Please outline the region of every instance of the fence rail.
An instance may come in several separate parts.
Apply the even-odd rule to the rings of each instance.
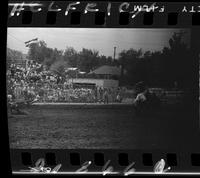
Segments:
[[[28,90],[29,96],[34,95],[34,97],[38,96],[38,102],[84,102],[88,103],[93,102],[99,102],[97,101],[103,102],[104,98],[103,94],[98,94],[92,89],[73,89],[68,86],[63,84],[59,84],[55,85],[56,84],[43,83],[45,84],[32,84],[27,88],[25,88],[19,85],[14,87],[14,93],[16,98],[24,98],[26,97],[25,92],[26,94]],[[150,91],[156,94],[160,99],[163,103],[176,103],[181,102],[186,92],[178,90],[152,89],[151,87]],[[135,93],[133,89],[129,90],[125,89],[120,95],[122,103],[123,102],[132,101],[135,97]],[[110,91],[108,99],[109,99],[109,102],[118,102],[120,101],[116,99],[118,94],[117,90],[112,90],[114,91]]]

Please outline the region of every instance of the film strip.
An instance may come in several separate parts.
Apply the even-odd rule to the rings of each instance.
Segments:
[[[9,8],[9,17],[8,26],[12,27],[17,26],[32,26],[37,27],[42,26],[49,27],[96,27],[121,27],[125,28],[132,27],[132,28],[148,26],[157,28],[160,27],[173,27],[194,26],[199,25],[199,10],[198,3],[182,3],[180,7],[180,3],[139,3],[135,4],[128,2],[107,2],[99,3],[95,2],[91,3],[87,2],[56,2],[58,1],[50,2],[47,1],[42,3],[32,3],[34,4],[28,3],[29,4],[24,3],[18,5],[10,3]],[[17,18],[13,18],[14,16],[18,16]],[[38,21],[38,17],[40,17],[40,21]],[[136,18],[137,14],[140,17]],[[165,9],[167,6],[167,10]]]
[[[158,150],[148,150],[149,152],[144,151],[140,150],[129,151],[125,150],[92,150],[90,154],[85,150],[41,150],[39,154],[37,150],[12,150],[11,157],[17,158],[11,165],[16,169],[12,171],[16,174],[20,174],[23,172],[24,174],[35,173],[55,173],[52,169],[59,168],[57,173],[64,174],[93,174],[104,175],[108,174],[113,175],[124,175],[159,174],[178,175],[189,174],[198,175],[199,165],[199,153],[189,153],[179,152],[179,154],[176,152],[169,152],[169,149],[167,152]],[[43,171],[40,166],[36,166],[38,161],[42,163],[42,158],[44,162],[42,168],[51,168],[47,170],[43,169]],[[22,172],[18,171],[21,170]]]
[[[200,4],[195,2],[178,2],[174,3],[164,2],[120,2],[92,1],[88,2],[76,1],[37,1],[33,2],[25,1],[8,1],[7,39],[7,56],[6,65],[12,67],[7,69],[7,96],[7,103],[10,155],[12,174],[22,174],[91,175],[137,175],[154,174],[177,175],[200,175],[199,108],[199,56]],[[151,111],[140,109],[137,99],[142,92],[137,91],[137,83],[142,89],[141,78],[147,83],[149,92],[155,94],[161,103],[161,107],[155,104],[157,100],[153,99],[149,106]],[[23,59],[23,55],[18,54],[20,50],[26,53],[24,69],[21,64],[17,65],[16,58]],[[43,75],[48,76],[48,71],[54,71],[51,77],[34,81],[33,76]],[[33,92],[34,97],[30,102],[25,97],[24,91]],[[126,62],[134,58],[144,60],[141,64]],[[65,40],[69,40],[68,45],[74,47],[65,49]],[[105,61],[94,64],[90,58],[94,60]],[[65,70],[56,71],[60,67],[66,65]],[[174,59],[174,63],[168,63],[164,60]],[[179,36],[183,37],[184,44],[179,41]],[[158,61],[163,58],[164,63],[154,62],[150,61]],[[182,65],[177,59],[183,58]],[[68,93],[61,97],[62,91]],[[52,92],[61,92],[55,96]],[[163,74],[161,70],[166,71],[167,75]],[[115,71],[110,75],[111,68]],[[60,65],[59,61],[66,61]],[[129,67],[136,65],[136,69]],[[20,91],[19,87],[26,88]],[[149,54],[143,53],[149,50]],[[63,78],[63,72],[67,77]],[[150,60],[149,64],[144,61]],[[85,91],[86,97],[82,96]],[[152,70],[155,74],[151,76]],[[100,73],[102,70],[107,73]],[[36,73],[32,66],[36,68]],[[48,85],[48,90],[44,87]],[[44,69],[45,64],[48,68]],[[146,65],[146,68],[140,67]]]

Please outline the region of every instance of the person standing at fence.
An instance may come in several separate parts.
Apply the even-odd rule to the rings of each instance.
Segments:
[[[109,99],[108,95],[108,91],[105,87],[103,95],[104,103],[104,104],[108,104],[109,101],[107,100]]]
[[[102,87],[100,87],[99,90],[99,94],[100,98],[99,96],[99,101],[100,103],[103,102],[103,92],[104,92]]]
[[[121,101],[121,99],[120,92],[118,92],[116,98],[116,100],[119,104]]]
[[[96,89],[91,89],[91,98],[92,98],[91,102],[94,103],[96,102]]]
[[[96,103],[98,100],[98,88],[95,86],[94,90],[93,88],[94,94],[94,102]]]
[[[97,85],[97,101],[95,102],[99,102],[100,100],[100,89]]]
[[[115,94],[115,93],[113,86],[110,90],[110,96],[111,102],[114,102]]]

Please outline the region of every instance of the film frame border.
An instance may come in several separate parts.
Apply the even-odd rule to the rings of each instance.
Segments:
[[[59,164],[63,165],[62,166],[58,173],[63,174],[72,174],[73,172],[76,174],[94,174],[96,173],[101,175],[106,174],[111,174],[122,175],[131,174],[135,175],[144,173],[145,174],[150,174],[163,173],[169,175],[177,174],[178,175],[184,174],[193,175],[199,175],[199,168],[200,164],[199,160],[200,154],[195,152],[193,153],[181,151],[169,150],[99,150],[93,149],[88,151],[83,149],[79,150],[64,150],[50,150],[46,149],[38,150],[24,150],[12,149],[11,152],[11,157],[15,158],[11,165],[14,167],[13,172],[15,174],[21,174],[29,172],[27,167],[34,167],[35,162],[40,158],[44,158],[46,160],[44,164],[48,167],[54,167]],[[155,167],[162,159],[165,161],[164,167],[159,169],[161,172],[156,172]],[[80,170],[84,164],[87,165],[84,170]],[[99,157],[96,156],[98,153]],[[21,170],[22,172],[18,171]]]
[[[176,25],[170,25],[170,27],[167,23],[171,17],[177,16],[176,12],[173,11],[166,14],[161,14],[157,15],[153,14],[153,17],[156,19],[153,24],[143,26],[142,21],[139,17],[138,20],[133,20],[134,22],[131,21],[129,16],[128,16],[130,24],[125,25],[121,25],[117,26],[116,24],[120,17],[116,18],[112,17],[115,19],[114,27],[119,28],[181,28],[186,27],[191,29],[193,35],[197,35],[200,28],[198,23],[196,24],[196,20],[192,19],[198,19],[199,15],[187,14],[181,14],[181,17],[178,13],[177,23]],[[177,159],[177,162],[180,163],[180,155],[181,155],[181,160],[187,161],[187,163],[191,163],[191,165],[183,164],[181,161],[181,169],[186,171],[184,172],[176,172],[182,174],[192,174],[199,170],[199,162],[195,158],[197,157],[199,160],[199,150],[197,147],[196,151],[192,152],[188,155],[183,150],[180,154],[176,154],[174,150],[168,151],[164,155],[161,150],[146,150],[142,153],[141,150],[137,151],[133,150],[132,151],[128,150],[113,150],[116,154],[114,155],[112,160],[119,164],[119,159],[117,162],[116,158],[117,153],[128,154],[129,161],[133,156],[133,151],[137,152],[141,152],[140,155],[140,161],[143,154],[151,155],[150,158],[153,154],[153,163],[156,164],[155,160],[160,161],[158,160],[163,158],[167,159],[167,154],[175,154]],[[92,21],[85,21],[84,19],[93,19],[92,22],[95,20],[94,14],[89,14],[83,18],[80,24],[82,26],[76,25],[71,25],[66,23],[66,20],[63,26],[61,25],[61,21],[56,21],[56,23],[47,25],[43,24],[46,27],[84,27],[93,28],[94,25],[90,24]],[[25,150],[11,149],[10,154],[11,152],[11,159],[18,157],[11,165],[17,168],[20,159],[22,163],[21,157],[21,153],[30,153],[30,150]],[[20,17],[17,21],[17,24],[14,23],[14,26],[9,20],[8,26],[11,27],[19,27],[18,24],[22,27],[26,26],[27,27],[37,27],[41,26],[41,24],[38,26],[33,23],[27,24],[19,24],[19,22],[23,20]],[[39,155],[45,157],[45,153],[53,152],[49,150],[39,150],[43,153],[38,155],[38,150],[31,150],[31,157],[33,154],[33,159],[35,162]],[[77,153],[77,150],[63,150],[61,155],[60,150],[54,150],[53,154],[59,155],[58,157],[66,153],[68,154],[72,152]],[[92,152],[89,158],[95,162],[94,157],[93,157],[95,153],[102,153],[103,150],[96,150],[92,149]],[[112,28],[107,20],[106,25],[94,26],[97,28],[105,27],[108,28]],[[196,45],[193,45],[195,53],[199,53],[199,48],[196,48]],[[195,37],[191,38],[194,39],[193,44],[200,44]],[[84,155],[85,155],[88,150],[78,150]],[[164,19],[160,25],[158,19],[162,19],[164,15],[165,23],[164,25]],[[104,149],[103,151],[105,154],[106,157],[108,153]],[[124,17],[128,17],[126,13],[124,13]],[[195,172],[190,172],[186,172],[191,170]],[[151,171],[153,165],[151,163]],[[97,165],[95,163],[95,170]],[[138,153],[134,154],[135,155],[139,155]],[[31,14],[26,12],[25,14]],[[93,167],[91,165],[91,171]],[[34,163],[32,161],[31,165]],[[169,160],[167,160],[168,164]],[[198,172],[195,173],[199,174]],[[137,172],[134,173],[137,174]],[[113,3],[115,2],[110,2]],[[176,3],[179,4],[181,3]],[[198,133],[199,135],[199,130]],[[81,163],[79,166],[80,167]]]
[[[9,27],[20,27],[18,26],[27,27],[61,27],[102,28],[149,28],[174,28],[172,27],[179,28],[185,26],[196,26],[200,25],[199,18],[200,6],[197,5],[199,4],[194,2],[188,3],[182,3],[180,7],[180,2],[175,3],[157,2],[134,2],[137,6],[144,5],[145,8],[135,7],[132,2],[116,2],[112,1],[108,2],[104,1],[58,1],[44,1],[40,3],[29,3],[29,1],[10,1],[8,5],[8,15],[9,19],[8,24]],[[134,6],[136,13],[127,9],[131,7],[131,5]],[[138,8],[142,11],[137,11],[137,8]],[[90,11],[85,9],[88,7]],[[17,4],[18,2],[18,6],[14,6]]]

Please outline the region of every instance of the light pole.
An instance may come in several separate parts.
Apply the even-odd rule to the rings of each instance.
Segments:
[[[113,61],[115,61],[116,49],[116,47],[114,47],[114,52]]]

